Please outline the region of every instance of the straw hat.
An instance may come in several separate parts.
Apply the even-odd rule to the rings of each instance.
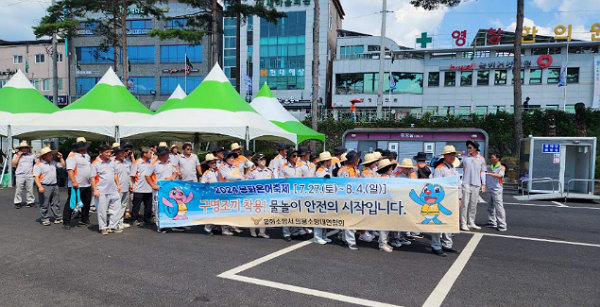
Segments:
[[[76,140],[76,144],[75,142],[72,146],[72,151],[74,152],[78,152],[82,150],[86,150],[90,145],[92,143],[88,141],[84,138],[86,137],[78,137]]]
[[[373,153],[373,154],[378,160],[382,158],[383,157],[380,151],[376,151],[374,152]]]
[[[347,160],[346,153],[343,153],[340,158],[340,163],[342,162],[346,162]]]
[[[119,147],[120,147],[120,143],[116,142],[112,144],[111,148],[114,148],[112,149]]]
[[[372,164],[370,163],[377,162],[379,159],[375,153],[370,153],[365,155],[365,161],[361,164],[363,165]]]
[[[317,161],[321,162],[325,161],[333,159],[332,158],[331,153],[328,151],[326,151],[319,154],[319,160]]]
[[[40,150],[40,155],[39,153],[38,158],[40,158],[45,155],[50,153],[53,154],[57,152],[57,150],[52,150],[48,147],[45,147]]]
[[[171,151],[173,148],[179,148],[177,144],[174,144],[170,146]]]
[[[396,162],[392,162],[388,159],[382,159],[382,160],[378,162],[378,171],[381,170],[382,170],[389,166],[396,166],[397,164]]]
[[[205,162],[209,162],[211,161],[218,160],[218,158],[217,158],[212,154],[210,153],[206,155],[205,158]]]
[[[457,155],[461,153],[457,151],[453,145],[446,145],[443,150],[443,151],[440,155],[448,154],[453,153],[457,154]]]
[[[76,143],[92,143],[89,141],[87,141],[85,137],[79,137],[76,139]]]
[[[232,143],[230,149],[231,151],[239,149],[241,149],[241,146],[237,143]]]
[[[32,147],[33,146],[28,145],[27,141],[22,141],[18,144],[20,145],[15,148],[18,149],[26,147],[31,149]]]
[[[408,158],[404,158],[406,159],[403,159],[401,164],[398,166],[401,168],[414,168],[414,165],[412,159]]]
[[[168,147],[167,143],[165,142],[160,142],[158,146],[159,147]]]

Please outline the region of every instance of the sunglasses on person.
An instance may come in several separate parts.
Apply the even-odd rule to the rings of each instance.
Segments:
[[[292,155],[289,157],[293,158],[297,158],[299,156],[297,155]]]

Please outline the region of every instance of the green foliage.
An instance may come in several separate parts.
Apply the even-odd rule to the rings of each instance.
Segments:
[[[438,8],[441,6],[452,7],[456,6],[462,2],[465,2],[469,0],[410,0],[410,4],[416,7],[421,7],[425,9],[426,10],[433,10]]]

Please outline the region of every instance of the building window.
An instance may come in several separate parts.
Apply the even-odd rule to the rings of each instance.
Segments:
[[[428,108],[427,106],[426,113],[428,113],[432,115],[437,115],[438,113],[438,107],[434,106],[429,106]]]
[[[561,69],[559,68],[548,68],[548,72],[547,83],[550,84],[557,84],[559,80],[560,72]]]
[[[596,46],[579,46],[575,47],[569,47],[568,53],[573,54],[587,54],[598,53],[598,47]]]
[[[342,95],[346,95],[363,94],[364,92],[364,74],[356,73],[351,74],[340,74],[336,75],[336,94]]]
[[[333,18],[332,15],[329,15],[329,29],[332,29]]]
[[[191,93],[202,81],[202,77],[189,77],[185,78],[182,76],[180,77],[161,77],[160,80],[161,84],[160,85],[160,89],[161,95],[171,95],[174,91],[179,84],[182,89],[186,90],[187,94]]]
[[[446,106],[442,108],[442,115],[449,116],[451,116],[455,114],[455,107],[453,106]]]
[[[57,53],[57,61],[59,62],[63,62],[63,54],[61,53]]]
[[[128,34],[133,35],[140,35],[147,34],[148,31],[152,29],[152,21],[149,19],[144,19],[142,20],[127,20],[126,23],[126,27],[128,31]]]
[[[161,48],[161,56],[160,58],[162,63],[180,63],[184,66],[186,53],[192,63],[201,63],[203,59],[203,50],[201,45],[194,46],[184,45],[162,45]]]
[[[43,79],[42,82],[42,91],[49,91],[50,89],[50,79]]]
[[[542,70],[540,69],[531,69],[530,72],[529,84],[541,84],[542,78]]]
[[[418,94],[423,94],[423,73],[392,73],[396,84],[396,89],[393,90],[393,93]],[[377,94],[379,89],[379,73],[368,73],[364,75],[364,93],[369,94]],[[390,93],[389,80],[389,73],[384,73],[383,92],[385,93]]]
[[[77,78],[76,81],[77,90],[77,94],[82,95],[83,95],[90,91],[96,84],[100,79],[101,78],[96,77],[94,78]]]
[[[494,84],[497,85],[503,85],[507,84],[507,70],[497,70],[495,71],[495,75]]]
[[[33,79],[31,80],[33,85],[35,88],[35,89],[39,91],[40,89],[40,79]]]
[[[77,58],[77,62],[81,64],[99,64],[114,63],[114,55],[113,48],[109,47],[104,51],[99,47],[76,47]]]
[[[467,106],[461,106],[459,109],[459,115],[470,115],[471,113],[471,107]]]
[[[0,88],[4,87],[7,81],[8,80],[0,80]]]
[[[478,71],[477,74],[477,85],[485,86],[489,85],[489,71],[485,70],[486,71]]]
[[[551,54],[549,55],[557,54],[561,54],[561,48],[559,47],[551,47],[547,48],[532,48],[531,50],[531,54],[534,55],[540,55]]]
[[[340,58],[343,59],[349,59],[360,58],[361,54],[365,53],[364,52],[364,46],[362,45],[356,45],[352,46],[341,46],[340,49]]]
[[[132,93],[135,94],[142,94],[149,95],[151,91],[155,89],[155,78],[153,77],[130,77],[128,81],[128,88],[132,86],[133,86],[133,90]]]
[[[557,105],[548,105],[544,108],[547,110],[559,110],[559,106]]]
[[[57,81],[58,86],[58,90],[61,91],[63,90],[63,80],[62,78],[58,78]]]
[[[260,26],[260,61],[259,65],[260,69],[260,84],[267,82],[271,89],[278,90],[284,90],[305,89],[305,55],[306,51],[305,40],[306,18],[306,11],[298,11],[296,12],[288,12],[288,17],[280,19],[277,25],[268,22],[264,19],[261,19]]]
[[[462,71],[461,73],[461,77],[460,86],[472,86],[472,78],[473,72],[471,71]]]
[[[476,109],[476,114],[479,115],[486,115],[488,112],[488,107],[486,106],[477,106]]]
[[[579,69],[578,67],[575,67],[571,68],[567,68],[567,84],[576,83],[580,82],[579,81]]]
[[[429,72],[428,75],[428,86],[431,87],[435,87],[439,86],[439,81],[440,73],[438,72]]]
[[[187,26],[188,20],[185,18],[175,18],[167,20],[167,28],[174,28],[179,29],[184,28]]]
[[[449,86],[455,86],[456,84],[456,72],[445,72],[445,75],[444,86],[448,87]]]
[[[23,56],[19,55],[14,55],[13,58],[13,64],[19,64],[23,63]]]
[[[36,54],[35,57],[35,63],[44,63],[45,61],[45,54]]]
[[[575,106],[573,105],[566,105],[565,108],[565,112],[569,114],[574,114],[576,113],[575,108]]]
[[[155,46],[127,46],[127,50],[129,61],[132,63],[155,63]],[[180,61],[184,62],[184,57]]]
[[[498,105],[497,106],[493,106],[491,112],[491,113],[495,114],[499,112],[506,112],[506,106],[502,106]]]
[[[521,70],[520,73],[521,84],[524,84],[524,70]],[[512,84],[514,84],[514,71],[513,73],[511,83]]]

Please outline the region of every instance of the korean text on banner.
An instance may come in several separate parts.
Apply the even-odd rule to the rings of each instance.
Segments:
[[[158,196],[159,210],[159,227],[163,228],[210,224],[246,227],[281,227],[286,226],[349,229],[364,229],[431,232],[459,232],[459,197],[458,176],[437,179],[421,180],[386,178],[361,179],[345,178],[307,178],[277,179],[214,183],[207,184],[176,181],[162,181]]]

